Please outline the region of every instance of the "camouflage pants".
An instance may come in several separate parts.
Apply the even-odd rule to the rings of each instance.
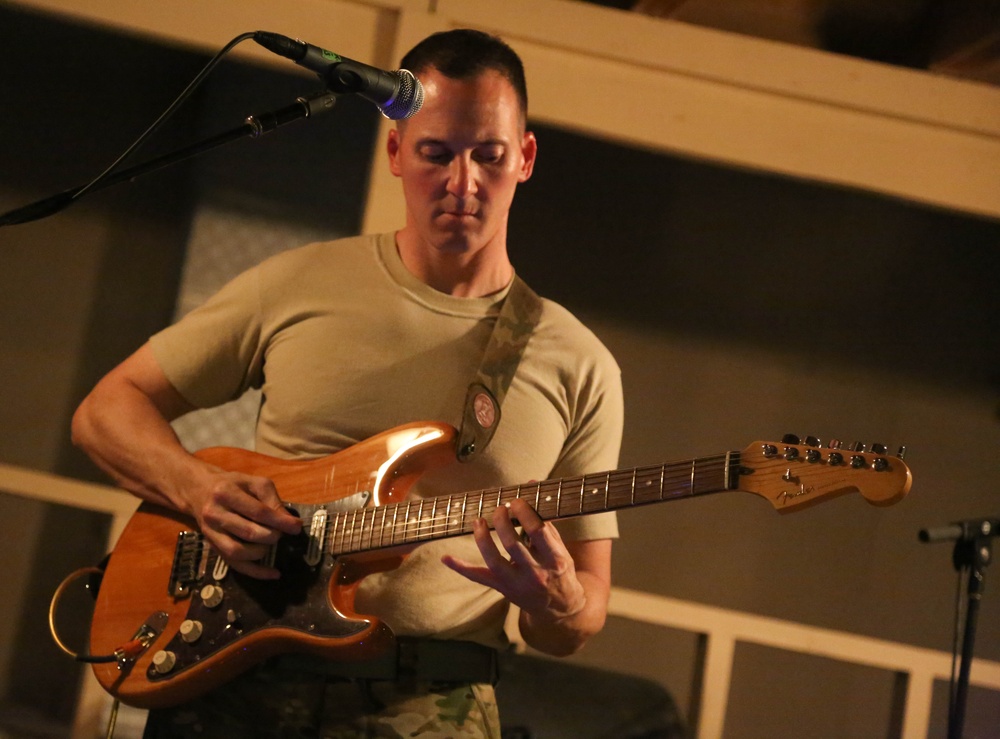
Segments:
[[[323,681],[313,679],[289,680],[287,673],[278,680],[252,671],[226,686],[190,703],[174,708],[151,711],[144,735],[145,739],[196,737],[203,739],[263,738],[276,739],[308,738],[323,739],[401,739],[405,737],[423,737],[427,739],[500,739],[499,719],[493,687],[488,684],[448,683],[402,686],[392,682],[342,679]]]

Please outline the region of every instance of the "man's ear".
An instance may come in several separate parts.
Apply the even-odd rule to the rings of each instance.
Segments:
[[[537,152],[537,142],[534,134],[530,131],[526,131],[522,140],[522,156],[523,160],[518,182],[525,182],[531,177]]]
[[[386,145],[389,161],[389,168],[391,173],[398,177],[401,173],[398,158],[401,144],[399,131],[396,127],[389,130]]]

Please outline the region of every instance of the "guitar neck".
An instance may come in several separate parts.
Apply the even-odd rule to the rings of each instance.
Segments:
[[[722,455],[660,465],[598,473],[506,487],[413,500],[382,506],[328,514],[324,527],[325,550],[333,556],[417,543],[472,533],[474,521],[479,518],[491,520],[493,511],[519,497],[529,502],[543,520],[562,519],[730,490],[734,488],[740,467],[740,452],[729,452]]]

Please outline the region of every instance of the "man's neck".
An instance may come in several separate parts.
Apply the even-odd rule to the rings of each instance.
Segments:
[[[472,253],[439,249],[422,243],[419,236],[404,229],[396,233],[396,244],[402,263],[410,273],[429,286],[440,292],[457,297],[477,298],[494,294],[507,286],[513,277],[514,270],[507,256],[506,249],[493,244]]]

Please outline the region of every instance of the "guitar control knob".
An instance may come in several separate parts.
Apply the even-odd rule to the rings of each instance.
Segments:
[[[173,651],[160,650],[154,654],[152,661],[153,668],[157,674],[168,674],[173,670],[176,664],[176,655]]]
[[[222,602],[224,595],[224,590],[220,585],[208,584],[201,588],[200,595],[205,606],[209,608],[215,608]]]
[[[200,621],[187,619],[182,622],[179,628],[180,635],[183,641],[187,643],[194,643],[200,638],[203,632],[203,625]]]

